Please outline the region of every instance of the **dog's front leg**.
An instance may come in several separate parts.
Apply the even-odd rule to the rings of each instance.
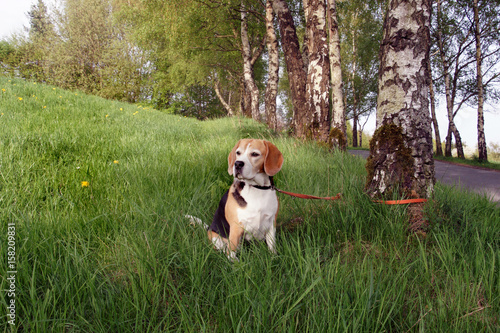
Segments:
[[[233,261],[238,260],[236,256],[236,252],[239,246],[239,245],[244,233],[244,229],[241,226],[237,225],[232,225],[230,231],[229,235],[228,254],[228,258]]]
[[[277,254],[275,247],[275,242],[276,230],[274,226],[266,233],[266,244],[267,244],[269,249],[272,253]]]

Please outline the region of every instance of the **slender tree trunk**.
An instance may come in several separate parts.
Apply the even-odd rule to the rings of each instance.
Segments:
[[[249,96],[250,107],[251,117],[255,120],[260,120],[259,105],[259,90],[255,82],[254,77],[252,62],[252,54],[248,36],[248,29],[247,12],[243,0],[242,0],[241,5],[241,37],[242,45],[243,67],[243,75],[245,91]]]
[[[484,96],[483,84],[482,65],[481,37],[479,19],[478,0],[474,0],[473,6],[474,8],[474,31],[475,35],[476,55],[476,62],[478,97],[478,105],[477,112],[478,116],[477,123],[478,145],[478,158],[480,162],[487,161],[487,148],[484,129],[484,116],[483,112]]]
[[[443,37],[441,17],[441,1],[437,0],[437,14],[438,18],[437,23],[438,48],[439,48],[440,57],[443,68],[443,73],[445,84],[445,90],[447,113],[449,124],[449,133],[446,138],[445,151],[445,156],[452,156],[451,149],[451,141],[452,139],[451,132],[455,138],[458,157],[464,159],[463,146],[460,135],[454,121],[454,99],[452,96],[452,91],[450,77],[449,65],[445,49]]]
[[[336,128],[340,130],[344,137],[344,145],[340,147],[342,150],[346,150],[347,146],[346,121],[344,104],[343,102],[341,61],[340,44],[336,6],[336,0],[328,0],[329,44],[329,49],[331,84],[331,99],[332,103],[331,120],[331,128]]]
[[[363,143],[362,137],[363,133],[363,129],[360,125],[359,136],[359,147],[362,147]]]
[[[434,129],[436,144],[436,156],[443,156],[442,146],[437,119],[435,109],[435,97],[432,78],[432,74],[430,60],[428,63],[429,77],[430,75],[429,86],[429,92],[431,111],[431,116],[432,122]]]
[[[307,27],[309,58],[306,91],[306,97],[310,108],[308,114],[308,127],[312,137],[318,140],[326,142],[329,134],[330,125],[329,118],[329,102],[330,80],[330,68],[326,24],[326,8],[324,0],[308,0],[309,4],[307,23]]]
[[[380,53],[379,88],[377,114],[377,129],[370,144],[371,149],[367,164],[367,191],[373,197],[389,195],[396,190],[410,196],[428,197],[432,194],[434,185],[434,169],[428,89],[430,79],[428,69],[430,38],[430,0],[421,0],[407,1],[391,0],[388,8],[388,12],[384,21],[383,36]]]
[[[362,147],[363,143],[363,136],[364,128],[368,121],[369,117],[366,117],[365,121],[362,126],[360,121],[359,124],[359,128],[360,126],[359,135],[359,147]]]
[[[305,89],[307,77],[304,68],[304,63],[300,51],[300,47],[293,18],[285,0],[272,0],[273,9],[277,16],[279,23],[282,46],[289,79],[292,98],[293,110],[293,118],[292,123],[295,133],[299,137],[305,137],[306,129],[306,117],[308,109],[306,99]]]
[[[353,142],[353,147],[358,147],[358,131],[357,127],[358,123],[358,116],[355,105],[353,105],[353,126],[352,130]]]
[[[356,76],[357,66],[357,47],[356,40],[355,31],[353,31],[352,36],[352,53],[353,57],[352,62],[351,85],[351,89],[353,98],[352,106],[353,112],[353,147],[358,147],[357,127],[358,121],[358,104],[356,90],[354,80]],[[355,13],[355,18],[357,15]]]
[[[240,81],[240,103],[239,101],[240,107],[240,115],[251,118],[250,100],[249,95],[246,90],[245,83],[243,78],[241,78]]]
[[[220,83],[218,79],[216,79],[218,78],[214,79],[214,89],[219,100],[225,109],[226,109],[228,116],[232,116],[234,115],[234,111],[228,102],[226,102],[220,91]]]
[[[268,55],[268,77],[265,95],[265,101],[266,115],[268,127],[274,130],[277,130],[277,123],[276,108],[277,110],[276,99],[278,90],[279,74],[279,57],[278,42],[276,36],[274,25],[274,15],[271,0],[266,1],[266,28]]]
[[[431,111],[431,116],[432,122],[434,129],[436,144],[436,153],[435,151],[436,156],[443,156],[442,146],[439,129],[435,109],[435,97],[433,80],[431,63],[429,60],[428,64],[429,78],[429,95]],[[431,7],[430,20],[432,20],[433,13],[432,12],[432,5]]]

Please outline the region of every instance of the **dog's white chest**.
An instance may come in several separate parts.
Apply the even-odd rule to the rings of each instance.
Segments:
[[[237,215],[240,223],[245,231],[245,238],[250,241],[253,238],[260,240],[264,240],[267,233],[274,229],[274,221],[278,208],[278,202],[276,194],[274,190],[260,190],[247,186],[241,191],[241,195],[245,200],[247,204],[246,207],[237,209]]]

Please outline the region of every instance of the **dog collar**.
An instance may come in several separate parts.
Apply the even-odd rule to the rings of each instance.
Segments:
[[[273,188],[273,186],[271,185],[267,186],[253,185],[249,185],[257,189],[262,190],[268,190]]]
[[[253,185],[249,185],[260,190],[266,190],[275,189],[274,181],[272,176],[269,177],[269,178],[271,185],[267,186]]]

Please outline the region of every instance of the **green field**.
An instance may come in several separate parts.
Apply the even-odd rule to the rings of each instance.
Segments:
[[[498,332],[500,328],[500,209],[483,197],[437,185],[434,198],[424,207],[426,222],[420,230],[409,230],[408,206],[383,206],[372,202],[362,193],[366,174],[363,160],[345,153],[331,152],[317,145],[271,134],[264,126],[247,119],[231,118],[202,122],[192,119],[170,115],[142,106],[119,103],[43,85],[0,77],[0,221],[1,331],[48,332],[370,332]],[[276,256],[271,254],[264,243],[246,243],[239,255],[240,262],[230,263],[224,254],[213,251],[201,227],[190,225],[183,214],[192,214],[209,223],[221,196],[233,181],[227,172],[227,154],[239,138],[265,138],[274,142],[286,157],[283,168],[275,178],[277,186],[285,190],[324,196],[342,192],[342,199],[334,202],[300,200],[281,196]],[[7,241],[14,234],[15,250]],[[15,309],[7,309],[14,299]]]

